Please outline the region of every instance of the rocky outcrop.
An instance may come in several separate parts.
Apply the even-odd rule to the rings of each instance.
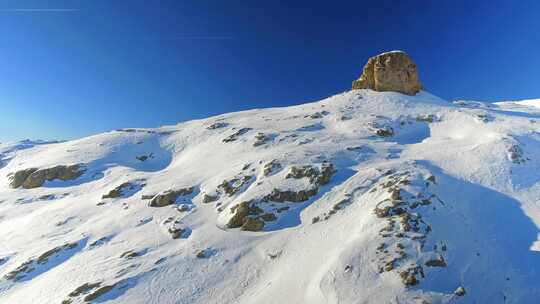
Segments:
[[[352,82],[352,89],[371,89],[377,91],[394,91],[410,95],[414,95],[423,88],[418,78],[416,66],[410,57],[405,53],[401,51],[392,51],[375,56],[370,58],[364,67],[363,72],[359,79]]]
[[[291,167],[285,178],[293,178],[295,179],[308,178],[311,184],[322,185],[329,183],[331,177],[336,171],[332,163],[325,162],[321,164],[320,168],[311,165],[299,166],[301,167],[293,166]]]
[[[181,196],[187,195],[193,193],[194,187],[187,187],[189,188],[184,188],[176,190],[168,190],[164,192],[153,197],[149,204],[150,207],[164,207],[175,203],[177,198]]]
[[[234,195],[246,187],[251,181],[253,177],[252,176],[238,175],[239,176],[233,178],[229,180],[225,180],[219,185],[218,186],[218,190],[223,193],[230,197]]]
[[[226,143],[235,141],[241,136],[252,130],[252,128],[241,128],[234,133],[227,137],[228,138],[223,139],[223,143],[224,141]]]
[[[18,171],[9,175],[10,181],[10,186],[13,188],[17,188],[22,187],[26,189],[30,189],[40,187],[47,181],[52,181],[58,179],[64,181],[76,179],[84,173],[86,169],[83,164],[75,164],[73,165],[59,165],[54,167],[43,169],[31,168]]]
[[[318,191],[317,187],[309,189],[296,191],[288,190],[273,189],[273,191],[269,194],[263,198],[263,201],[282,202],[295,202],[293,203],[303,202],[309,200],[312,196],[316,195]]]
[[[130,192],[137,191],[141,188],[145,186],[145,184],[140,182],[141,181],[137,181],[133,182],[125,182],[121,184],[107,193],[103,195],[102,194],[102,199],[118,198],[128,196]]]
[[[264,211],[258,207],[251,201],[244,201],[239,204],[232,207],[231,210],[234,214],[231,218],[227,224],[227,228],[236,228],[240,227],[243,231],[259,231],[263,229],[265,224],[263,220],[259,219],[259,215]]]

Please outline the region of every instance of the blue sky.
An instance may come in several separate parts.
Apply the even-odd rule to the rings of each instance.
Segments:
[[[380,52],[397,49],[406,50],[418,64],[421,80],[428,91],[447,99],[508,100],[540,97],[540,22],[538,1],[374,1],[293,1],[202,1],[113,1],[99,0],[45,1],[1,0],[0,8],[0,141],[23,139],[70,139],[124,127],[153,127],[221,113],[253,108],[291,105],[320,99],[349,89],[352,80],[358,77],[367,58]]]

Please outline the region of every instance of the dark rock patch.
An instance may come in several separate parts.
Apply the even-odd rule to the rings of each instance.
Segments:
[[[266,163],[263,167],[263,174],[264,176],[268,176],[273,173],[277,172],[282,167],[280,163],[275,159],[274,159],[269,162]]]
[[[213,130],[221,128],[227,127],[229,124],[225,122],[216,122],[206,127],[206,129],[211,130]]]
[[[136,159],[142,162],[143,162],[154,157],[154,155],[155,154],[151,153],[147,155],[141,155],[136,157]]]
[[[164,207],[175,203],[178,197],[188,195],[192,193],[193,193],[194,187],[186,187],[188,188],[183,188],[176,190],[168,190],[164,192],[153,197],[149,204],[150,207]]]
[[[309,200],[309,198],[316,195],[318,191],[318,188],[311,188],[313,189],[301,190],[297,191],[287,190],[274,189],[271,193],[263,198],[263,201],[284,202],[303,202]]]
[[[226,143],[235,141],[241,136],[252,130],[252,128],[242,128],[240,129],[231,135],[224,139],[222,141]]]
[[[253,177],[251,176],[240,176],[234,178],[230,180],[224,180],[218,187],[218,189],[224,193],[229,197],[234,195],[242,189],[247,185],[249,184]]]
[[[218,200],[218,196],[215,196],[205,193],[202,198],[202,203],[207,204]]]
[[[86,167],[82,164],[77,164],[73,165],[61,165],[44,169],[38,169],[32,168],[19,171],[13,174],[8,175],[11,181],[10,186],[14,188],[22,187],[26,189],[30,189],[40,187],[47,181],[52,181],[58,179],[63,181],[72,180],[78,178],[86,171]]]
[[[137,191],[146,185],[144,183],[136,182],[126,182],[121,184],[107,193],[102,196],[102,199],[117,198],[121,197],[126,196],[128,192]]]
[[[40,255],[36,258],[33,258],[26,261],[13,270],[4,275],[5,280],[10,280],[17,281],[23,278],[28,274],[34,271],[38,266],[46,263],[52,258],[58,255],[63,251],[70,250],[78,246],[78,241],[73,243],[68,243],[61,246],[56,247],[45,252]]]

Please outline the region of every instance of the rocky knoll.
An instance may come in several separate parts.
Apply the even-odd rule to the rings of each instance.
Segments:
[[[403,93],[409,95],[414,95],[423,88],[418,78],[416,66],[412,60],[405,52],[399,51],[394,51],[383,53],[370,58],[364,67],[363,72],[359,79],[352,82],[352,89],[371,89],[377,91],[394,91]]]

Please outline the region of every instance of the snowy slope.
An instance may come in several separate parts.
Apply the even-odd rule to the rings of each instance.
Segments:
[[[540,292],[540,182],[540,114],[531,108],[507,103],[497,104],[463,101],[451,103],[424,92],[414,96],[357,89],[313,103],[284,108],[259,109],[227,114],[155,129],[123,129],[68,142],[41,144],[2,144],[0,148],[0,303],[412,303],[538,303]],[[67,179],[52,178],[36,188],[12,187],[13,173],[28,169],[45,169],[80,164],[81,176]]]

